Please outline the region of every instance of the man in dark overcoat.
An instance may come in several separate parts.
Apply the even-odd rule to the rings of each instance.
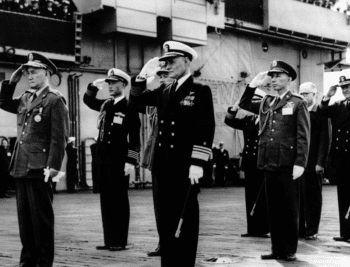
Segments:
[[[336,172],[338,199],[339,212],[340,232],[340,236],[334,237],[334,241],[346,241],[350,240],[350,223],[349,218],[345,218],[348,214],[350,206],[350,181],[349,177],[350,169],[350,78],[346,78],[345,76],[341,76],[340,79],[339,84],[332,86],[322,100],[319,106],[318,110],[323,115],[331,119],[332,133],[331,146],[329,154],[329,166],[334,168]],[[337,87],[341,87],[345,99],[337,101],[332,105],[329,105],[330,99],[336,94]]]
[[[224,186],[225,184],[226,176],[228,171],[229,159],[229,155],[228,151],[224,148],[224,142],[220,140],[219,144],[219,148],[216,150],[216,154],[214,158],[214,162],[213,167],[215,170],[215,185],[218,186]]]
[[[271,63],[269,72],[259,73],[247,87],[241,99],[239,107],[260,115],[258,155],[258,168],[265,172],[266,191],[270,224],[270,229],[272,245],[271,254],[262,255],[262,259],[283,259],[287,261],[295,261],[299,234],[300,179],[298,179],[303,173],[307,163],[310,141],[310,120],[305,99],[301,96],[292,92],[289,88],[290,84],[297,76],[296,71],[284,61],[276,60]],[[260,101],[252,101],[256,87],[263,85],[266,75],[271,76],[272,89],[277,92],[277,96],[268,95]]]
[[[317,112],[317,90],[316,85],[310,82],[307,82],[300,85],[299,93],[306,99],[310,116],[311,127],[310,140],[310,147],[307,166],[303,175],[301,178],[301,190],[300,225],[299,233],[301,237],[305,237],[306,240],[313,240],[317,239],[318,231],[321,217],[322,205],[322,176],[326,163],[328,152],[329,143],[328,124],[327,118],[323,117]]]
[[[108,77],[102,80],[108,84],[109,91],[111,98],[107,99],[97,99],[96,96],[101,85],[99,79],[89,84],[83,99],[84,103],[90,108],[101,113],[98,120],[99,134],[96,145],[95,159],[98,166],[101,208],[104,238],[104,244],[95,248],[101,250],[118,251],[125,250],[127,245],[130,215],[130,208],[128,194],[129,180],[127,175],[139,159],[140,139],[140,121],[138,112],[129,107],[129,102],[124,94],[124,90],[130,83],[130,77],[124,72],[118,69],[113,68],[108,71]]]
[[[269,229],[269,222],[266,199],[264,176],[264,172],[257,168],[258,149],[259,135],[258,137],[259,127],[259,120],[257,115],[239,108],[237,102],[234,106],[229,108],[225,118],[225,123],[229,126],[235,129],[242,130],[244,139],[244,147],[242,153],[241,171],[244,171],[246,211],[247,225],[247,233],[240,235],[243,237],[268,237]],[[253,100],[261,100],[266,94],[258,88],[255,92]]]
[[[131,94],[137,102],[152,106],[156,106],[158,111],[158,128],[159,134],[156,145],[153,168],[158,185],[158,209],[160,242],[162,247],[161,258],[161,265],[165,267],[174,266],[194,267],[195,263],[198,240],[199,222],[199,207],[197,197],[199,190],[198,181],[203,175],[203,164],[209,160],[215,128],[214,111],[211,91],[209,87],[198,83],[194,81],[190,71],[190,62],[196,59],[197,53],[190,47],[179,42],[169,41],[163,44],[165,54],[159,60],[165,62],[164,68],[169,72],[169,77],[175,79],[172,84],[164,84],[152,91],[146,89],[146,80],[148,73],[158,65],[158,58],[151,59],[137,77],[133,78]],[[183,218],[181,228],[179,227],[180,218]]]
[[[2,82],[0,97],[0,108],[11,113],[17,114],[17,139],[10,167],[10,174],[15,178],[19,228],[21,241],[23,246],[20,259],[20,266],[46,267],[52,266],[54,257],[54,213],[52,205],[53,196],[51,184],[44,174],[44,169],[49,172],[50,179],[55,177],[59,173],[64,155],[69,129],[68,111],[65,99],[59,91],[51,89],[49,83],[50,75],[57,72],[57,67],[48,59],[39,53],[29,53],[28,62],[16,70],[9,79]],[[26,71],[30,89],[20,96],[13,99],[16,84],[20,81],[23,71]]]

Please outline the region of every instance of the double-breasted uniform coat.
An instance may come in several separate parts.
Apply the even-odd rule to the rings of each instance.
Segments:
[[[124,167],[126,162],[135,165],[139,158],[140,140],[140,120],[137,111],[129,107],[128,101],[125,97],[115,104],[113,99],[96,99],[98,88],[89,84],[83,99],[84,103],[90,108],[96,111],[100,112],[98,125],[99,129],[99,134],[96,145],[95,158],[97,166],[98,164],[101,208],[105,247],[125,247],[127,244],[130,215],[130,208],[128,196],[129,179],[124,172]]]
[[[16,179],[16,186],[18,217],[20,232],[20,236],[23,246],[21,254],[21,263],[25,263],[29,266],[52,266],[54,255],[54,214],[52,206],[52,202],[53,198],[51,184],[44,182],[44,168],[48,167],[56,170],[60,170],[65,151],[66,144],[69,130],[69,124],[68,111],[65,100],[61,93],[48,87],[45,88],[35,100],[31,102],[32,91],[27,91],[19,97],[13,99],[13,94],[15,90],[16,84],[9,84],[8,80],[2,82],[0,97],[0,108],[11,113],[17,114],[17,139],[12,159],[10,165],[10,174]]]
[[[283,257],[289,255],[296,253],[299,234],[299,216],[300,194],[300,179],[293,180],[292,177],[294,164],[301,167],[306,167],[309,150],[310,140],[310,120],[306,102],[300,95],[287,91],[283,98],[277,103],[277,97],[269,95],[265,96],[261,101],[252,101],[255,89],[248,86],[245,91],[241,99],[239,106],[260,116],[258,159],[258,168],[265,172],[267,199],[270,222],[270,229],[272,245],[272,253]]]
[[[242,153],[242,157],[241,170],[243,170],[245,174],[245,195],[246,205],[247,227],[247,234],[251,236],[263,236],[269,233],[269,223],[264,182],[264,171],[257,169],[258,147],[259,138],[258,134],[259,130],[258,116],[254,114],[245,114],[245,116],[236,116],[239,111],[233,111],[230,107],[224,121],[230,127],[243,131],[244,143],[244,147]],[[253,214],[251,215],[255,202],[256,204]]]
[[[336,101],[333,105],[329,105],[329,100],[327,101],[321,101],[318,110],[321,114],[331,119],[332,130],[331,145],[329,156],[329,165],[336,170],[337,185],[339,210],[340,232],[340,236],[347,240],[350,239],[350,224],[349,219],[345,219],[345,216],[350,206],[350,181],[349,177],[350,169],[350,107],[347,100]]]
[[[161,265],[166,267],[171,266],[194,266],[195,262],[198,239],[199,221],[199,207],[197,197],[199,190],[198,184],[191,187],[183,217],[183,222],[179,238],[175,238],[175,234],[182,212],[188,191],[190,187],[189,170],[191,165],[202,166],[209,160],[215,128],[214,112],[211,91],[208,86],[194,82],[193,77],[189,76],[171,97],[172,84],[164,84],[152,91],[146,89],[146,81],[137,82],[135,78],[132,79],[131,95],[136,102],[151,106],[156,106],[158,111],[158,135],[154,157],[153,171],[157,180],[158,188],[158,207],[160,242],[162,247],[161,258]]]
[[[327,158],[329,145],[328,122],[327,118],[321,116],[317,111],[317,105],[314,105],[310,112],[311,131],[310,134],[310,146],[308,160],[303,176],[301,179],[301,197],[300,230],[300,236],[312,236],[318,234],[319,225],[321,217],[322,205],[322,179],[321,175],[316,173],[316,165],[325,167]]]

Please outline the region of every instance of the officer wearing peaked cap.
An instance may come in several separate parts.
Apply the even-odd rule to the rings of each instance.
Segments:
[[[334,238],[335,241],[346,241],[350,240],[350,225],[348,219],[345,218],[350,206],[350,181],[349,177],[350,167],[350,79],[342,75],[339,79],[339,83],[330,87],[329,90],[322,100],[318,108],[318,112],[327,117],[331,120],[332,129],[331,146],[329,154],[329,165],[336,170],[338,197],[339,215],[340,229],[340,236]],[[335,94],[338,87],[340,87],[345,99],[337,101],[332,105],[329,105],[329,101]]]
[[[17,114],[17,139],[10,167],[11,175],[16,179],[18,218],[21,241],[23,246],[20,259],[21,266],[52,266],[54,257],[54,215],[52,205],[53,198],[51,184],[48,180],[56,176],[60,170],[65,151],[66,142],[68,137],[69,125],[68,110],[63,97],[59,91],[51,89],[49,83],[50,75],[57,72],[57,67],[48,59],[39,53],[29,53],[28,62],[19,67],[11,76],[10,80],[2,81],[0,96],[0,108],[8,112]],[[15,89],[22,76],[22,72],[26,72],[26,76],[28,80],[30,89],[20,96],[13,98]],[[49,171],[49,177],[44,175],[44,168]]]
[[[290,84],[296,77],[296,72],[288,63],[276,59],[271,63],[269,72],[259,73],[247,87],[241,99],[239,106],[260,116],[259,133],[258,168],[264,171],[265,176],[267,200],[270,219],[270,225],[272,248],[271,254],[262,255],[262,259],[275,259],[280,258],[290,261],[296,260],[295,254],[297,250],[299,230],[300,178],[303,173],[307,163],[310,141],[310,120],[306,102],[302,96],[291,92],[289,88]],[[271,77],[272,89],[277,92],[277,96],[268,95],[260,101],[252,101],[255,89],[263,84],[267,75]]]
[[[190,71],[190,63],[197,58],[197,53],[187,45],[177,42],[169,41],[164,43],[164,55],[160,58],[151,59],[143,68],[138,76],[132,79],[131,98],[138,103],[157,107],[158,113],[158,129],[159,135],[157,139],[154,157],[153,171],[156,175],[158,186],[158,204],[159,228],[161,248],[161,265],[166,267],[173,266],[180,266],[193,267],[195,263],[198,240],[199,220],[199,209],[197,197],[199,190],[198,181],[203,175],[203,166],[209,159],[215,128],[214,114],[211,90],[208,86],[195,82]],[[164,84],[153,90],[146,90],[146,78],[153,75],[159,65],[159,61],[164,62],[163,68],[169,72],[169,77],[175,80],[172,84]],[[183,209],[183,221],[179,236],[175,237]]]
[[[101,210],[104,238],[104,244],[95,248],[101,250],[119,251],[126,249],[128,235],[130,215],[130,209],[128,195],[129,180],[127,176],[133,167],[138,162],[140,145],[140,120],[137,112],[130,107],[129,102],[124,95],[124,91],[130,80],[129,75],[119,69],[113,68],[108,71],[108,75],[106,79],[99,79],[89,84],[83,99],[84,103],[90,108],[100,113],[98,119],[98,124],[99,134],[96,145],[95,154],[95,161],[97,166],[98,172],[100,191]],[[109,93],[112,98],[104,99],[97,99],[96,95],[104,82],[108,84]]]

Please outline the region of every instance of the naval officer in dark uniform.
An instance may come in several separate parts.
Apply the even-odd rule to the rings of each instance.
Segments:
[[[44,167],[48,170],[52,179],[59,173],[65,152],[65,148],[68,136],[69,126],[68,110],[66,105],[66,101],[59,91],[51,89],[49,83],[50,75],[57,72],[57,68],[50,60],[38,53],[29,53],[28,62],[15,71],[10,79],[2,82],[0,97],[0,108],[11,113],[17,114],[17,140],[10,167],[10,174],[15,178],[19,228],[21,241],[23,246],[20,261],[20,266],[38,267],[52,266],[54,257],[54,213],[52,205],[53,195],[51,184],[44,176]],[[16,85],[21,79],[22,71],[26,71],[30,89],[20,96],[13,98]]]
[[[329,154],[329,165],[336,170],[338,197],[339,215],[340,229],[340,236],[334,238],[335,241],[346,241],[350,240],[350,225],[349,218],[346,218],[350,208],[350,181],[349,177],[350,169],[350,78],[346,78],[345,76],[341,76],[340,79],[339,84],[331,86],[329,90],[320,103],[318,111],[323,115],[331,119],[332,131],[331,147]],[[336,94],[337,87],[341,87],[345,99],[337,101],[332,105],[329,105],[329,100]]]
[[[259,127],[259,119],[258,115],[252,113],[241,109],[238,107],[239,101],[234,106],[229,108],[224,122],[229,126],[235,129],[242,130],[244,139],[244,147],[242,153],[242,157],[241,170],[244,171],[245,179],[245,196],[246,206],[247,228],[247,233],[240,235],[243,237],[269,237],[269,222],[266,199],[264,176],[264,172],[257,168],[258,149],[259,135],[258,137]],[[264,91],[257,88],[254,94],[253,101],[261,100],[266,94]]]
[[[287,261],[295,261],[299,234],[300,181],[298,178],[303,174],[307,161],[310,143],[310,120],[305,99],[301,96],[290,91],[289,87],[291,82],[295,79],[297,75],[294,69],[284,61],[275,60],[271,63],[269,72],[259,73],[247,87],[241,99],[239,106],[260,116],[259,131],[258,168],[265,172],[266,191],[270,224],[270,229],[272,245],[271,254],[262,255],[262,259],[276,259],[281,258]],[[266,75],[271,76],[271,85],[278,95],[274,96],[267,95],[260,101],[252,101],[255,89],[264,83]]]
[[[108,78],[104,79],[99,79],[89,84],[83,99],[84,103],[90,108],[96,111],[100,112],[98,124],[99,130],[99,134],[96,145],[95,158],[99,173],[100,196],[104,238],[104,245],[95,247],[100,250],[120,251],[126,249],[128,236],[130,213],[130,208],[128,194],[129,181],[127,175],[139,159],[140,139],[140,120],[137,111],[129,107],[129,103],[124,94],[125,87],[130,84],[130,76],[118,69],[113,68],[108,71]],[[96,96],[99,89],[102,89],[101,80],[108,84],[109,91],[111,98],[107,99],[97,99]]]
[[[310,82],[306,82],[300,85],[299,93],[306,99],[310,116],[311,127],[310,140],[310,147],[307,166],[301,180],[301,194],[300,227],[299,232],[301,237],[305,237],[306,240],[313,240],[317,239],[322,209],[322,176],[327,158],[329,145],[328,122],[326,117],[322,117],[317,111],[317,95],[318,93],[315,84]]]
[[[169,77],[175,79],[172,84],[164,84],[152,91],[146,89],[146,78],[159,64],[157,57],[148,62],[137,77],[133,78],[131,94],[136,102],[151,106],[156,106],[158,111],[158,135],[154,157],[153,171],[158,182],[158,209],[159,229],[161,248],[161,265],[165,267],[174,266],[193,267],[195,263],[198,240],[199,222],[199,207],[197,197],[199,190],[198,181],[203,175],[203,166],[209,159],[215,128],[214,111],[211,91],[208,86],[195,82],[190,71],[190,62],[196,59],[197,53],[190,46],[174,41],[167,41],[163,46],[165,53],[159,60],[165,62],[164,68],[169,72]],[[183,219],[181,229],[177,228],[181,217]]]

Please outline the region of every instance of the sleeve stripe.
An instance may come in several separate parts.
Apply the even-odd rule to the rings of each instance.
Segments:
[[[132,150],[128,150],[128,157],[131,158],[135,159],[136,161],[138,159],[139,153]]]
[[[211,154],[211,149],[206,147],[200,146],[195,145],[193,148],[192,157],[193,158],[202,160],[207,161],[208,161]]]

